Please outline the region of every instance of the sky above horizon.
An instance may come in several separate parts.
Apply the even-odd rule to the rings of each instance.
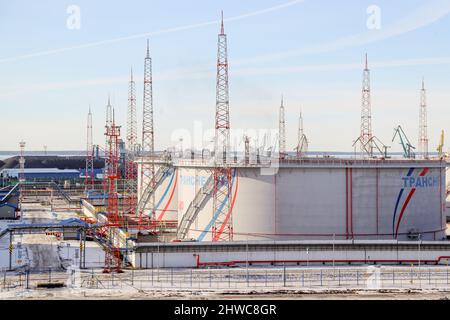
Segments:
[[[126,118],[129,74],[131,66],[135,74],[139,125],[142,120],[142,78],[146,39],[150,39],[150,49],[153,62],[155,135],[156,149],[160,150],[177,144],[179,135],[188,132],[193,136],[211,129],[214,123],[216,58],[220,11],[224,11],[226,32],[228,37],[231,127],[241,133],[256,130],[277,130],[280,99],[283,94],[286,109],[287,147],[291,151],[296,143],[299,110],[303,113],[305,131],[313,151],[351,151],[353,141],[359,136],[362,74],[365,53],[368,53],[371,72],[373,130],[375,135],[396,152],[401,149],[397,141],[391,142],[394,127],[401,125],[413,144],[417,145],[420,86],[424,76],[428,97],[429,151],[436,151],[441,129],[450,132],[450,0],[341,0],[266,0],[122,1],[0,0],[0,109],[2,113],[2,134],[0,150],[17,150],[21,138],[27,143],[26,150],[42,150],[45,144],[49,150],[84,150],[86,143],[86,116],[90,104],[93,112],[94,144],[104,144],[105,107],[109,94],[124,137]]]

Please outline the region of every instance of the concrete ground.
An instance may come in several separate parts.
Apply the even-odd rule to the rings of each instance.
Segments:
[[[308,268],[296,267],[284,269],[280,267],[268,268],[194,269],[128,270],[120,274],[103,274],[104,252],[95,242],[87,242],[86,263],[87,270],[78,270],[79,254],[79,241],[68,241],[58,240],[54,235],[36,234],[14,235],[13,266],[17,271],[0,273],[0,299],[218,299],[222,300],[243,299],[400,299],[450,299],[450,272],[448,267],[424,266],[420,268],[410,267],[376,267]],[[10,223],[39,223],[52,222],[77,217],[75,210],[54,211],[38,202],[24,204],[22,221],[0,221],[0,229],[4,228]],[[0,240],[0,267],[4,269],[8,267],[9,257],[8,253],[9,237],[5,237]],[[43,283],[60,283],[65,287],[52,289],[38,289],[37,285]],[[27,282],[25,275],[18,272],[23,266],[27,266],[32,270]]]
[[[47,235],[42,233],[32,234],[14,235],[13,242],[13,256],[12,263],[13,269],[15,269],[27,266],[33,270],[45,270],[50,268],[54,270],[63,270],[71,265],[77,265],[79,262],[79,241],[75,240],[59,240],[53,235]],[[76,211],[52,211],[50,207],[37,203],[24,203],[23,208],[23,218],[19,221],[1,221],[0,228],[6,228],[7,224],[26,223],[52,223],[71,218],[78,218]],[[86,267],[91,268],[101,267],[104,262],[104,254],[102,249],[95,242],[86,242]],[[9,253],[8,255],[9,235],[0,239],[0,268],[3,269],[7,268],[9,264]]]

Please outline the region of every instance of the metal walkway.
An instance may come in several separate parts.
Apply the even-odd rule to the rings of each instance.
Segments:
[[[0,203],[3,203],[7,201],[17,190],[18,193],[18,188],[19,184],[17,182],[12,188],[10,187],[6,187],[1,189],[0,191],[5,192],[5,191],[7,192],[4,196],[0,198]]]
[[[193,200],[190,204],[180,223],[177,232],[177,239],[183,239],[185,238],[190,227],[192,223],[196,218],[201,209],[205,205],[207,201],[211,196],[213,190],[214,182],[213,175],[211,174],[204,185],[204,186],[199,189]]]
[[[79,203],[79,199],[75,198],[76,199],[73,198],[66,192],[55,182],[26,182],[22,184],[26,187],[26,186],[49,187],[56,191],[58,195],[60,195],[68,204],[72,204]]]
[[[14,233],[23,233],[21,234],[30,233],[35,233],[57,231],[70,231],[93,228],[86,223],[79,221],[81,222],[59,223],[46,223],[42,224],[38,223],[26,224],[14,224],[8,225],[8,227],[4,229],[0,232],[0,238],[11,232]]]

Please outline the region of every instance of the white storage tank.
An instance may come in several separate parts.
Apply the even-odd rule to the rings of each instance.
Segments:
[[[309,160],[285,162],[271,174],[261,166],[240,164],[232,167],[233,177],[231,194],[233,207],[232,212],[233,240],[284,240],[381,239],[413,240],[419,238],[426,240],[441,240],[445,238],[445,162],[438,160],[357,160],[315,159]],[[175,164],[177,177],[176,196],[177,205],[170,207],[178,213],[177,218],[180,223],[193,199],[207,181],[213,170],[210,165],[184,163]],[[190,225],[186,238],[201,241],[211,241],[212,205],[212,194],[198,210],[195,220]],[[168,186],[160,186],[157,195],[164,191]]]

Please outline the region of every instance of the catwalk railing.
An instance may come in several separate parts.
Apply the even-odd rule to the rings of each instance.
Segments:
[[[275,158],[262,158],[258,161],[254,160],[247,162],[243,159],[231,159],[227,160],[226,165],[232,167],[257,167],[268,168],[291,167],[299,166],[300,167],[351,167],[355,168],[376,167],[400,168],[409,167],[423,167],[425,164],[429,167],[449,167],[450,163],[442,159],[426,160],[398,159],[343,159],[331,157],[328,158],[320,157],[286,158],[282,160]],[[215,164],[213,159],[178,159],[173,162],[173,166],[200,167],[212,168]]]

